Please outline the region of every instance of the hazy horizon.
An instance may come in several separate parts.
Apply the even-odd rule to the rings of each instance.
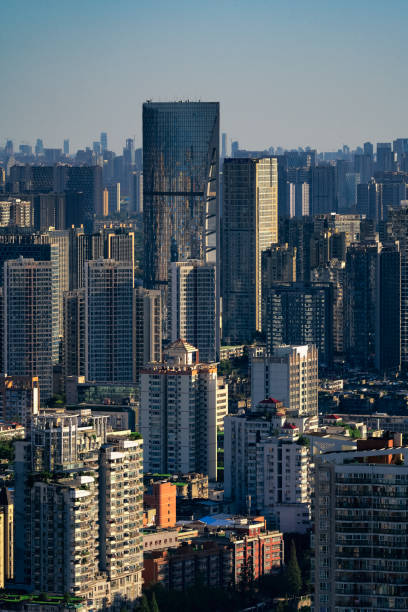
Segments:
[[[228,143],[237,139],[243,149],[263,149],[270,146],[292,148],[309,146],[321,150],[336,150],[346,144],[353,148],[368,140],[375,143],[408,136],[405,124],[405,101],[408,87],[405,81],[405,59],[408,48],[404,18],[408,16],[408,3],[395,0],[391,11],[383,2],[362,0],[357,3],[346,0],[336,5],[319,0],[308,3],[294,0],[284,5],[272,0],[255,0],[250,4],[242,0],[208,1],[204,3],[177,0],[172,3],[160,0],[154,3],[126,0],[113,3],[104,0],[72,1],[68,5],[47,0],[37,3],[22,0],[18,3],[6,3],[2,8],[3,27],[0,36],[0,62],[3,84],[0,120],[0,146],[10,137],[16,146],[25,142],[34,146],[36,138],[42,138],[45,146],[62,148],[64,138],[70,138],[71,151],[89,146],[106,130],[109,148],[120,154],[126,138],[136,136],[136,146],[141,146],[142,103],[147,99],[158,100],[198,99],[219,101],[221,106],[221,131],[228,133]]]

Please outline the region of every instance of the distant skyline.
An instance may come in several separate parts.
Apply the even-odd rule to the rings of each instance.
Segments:
[[[186,99],[221,102],[221,131],[228,133],[228,146],[235,139],[246,149],[262,149],[270,146],[292,148],[309,146],[321,150],[336,150],[346,143],[353,149],[368,139],[374,143],[408,136],[405,107],[408,96],[408,85],[405,78],[408,43],[406,35],[407,1],[397,0],[388,5],[377,0],[364,0],[333,3],[321,0],[291,0],[285,3],[272,0],[209,0],[202,2],[183,0],[150,2],[138,0],[72,0],[68,3],[23,0],[3,3],[0,41],[0,69],[2,76],[0,127],[0,147],[10,137],[16,146],[42,138],[45,146],[63,148],[63,139],[70,138],[71,150],[92,145],[102,131],[108,132],[108,147],[120,154],[126,138],[135,136],[137,147],[142,145],[141,129],[142,103],[147,99],[160,101]]]

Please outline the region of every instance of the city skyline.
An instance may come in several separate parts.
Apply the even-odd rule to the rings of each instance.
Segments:
[[[404,52],[407,48],[403,25],[408,6],[397,0],[391,13],[379,2],[344,3],[337,7],[315,0],[311,7],[295,1],[286,6],[259,0],[250,6],[228,0],[220,5],[211,1],[204,6],[193,2],[159,3],[153,8],[142,2],[123,1],[118,8],[107,2],[71,3],[65,6],[44,2],[38,7],[26,2],[3,8],[4,35],[0,41],[2,74],[8,85],[3,96],[3,112],[0,121],[0,144],[8,137],[18,143],[43,138],[48,147],[63,146],[63,139],[70,138],[72,149],[85,147],[98,139],[101,131],[107,131],[111,149],[119,152],[127,136],[134,136],[141,147],[141,106],[146,99],[159,100],[196,99],[221,102],[221,130],[248,149],[262,149],[271,145],[289,148],[306,145],[321,150],[335,150],[347,142],[352,148],[366,140],[389,141],[402,134],[406,88],[402,80]]]

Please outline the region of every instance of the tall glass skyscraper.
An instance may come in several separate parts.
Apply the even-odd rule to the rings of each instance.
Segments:
[[[168,279],[168,266],[170,262],[197,259],[203,261],[216,261],[218,217],[219,129],[219,102],[174,102],[166,103],[146,102],[143,106],[143,191],[144,205],[145,257],[144,267],[145,277],[145,287],[156,289],[166,287]]]

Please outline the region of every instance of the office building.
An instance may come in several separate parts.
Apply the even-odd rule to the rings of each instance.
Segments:
[[[107,416],[92,417],[89,410],[79,413],[51,413],[35,417],[31,428],[31,437],[16,444],[15,523],[16,527],[15,548],[16,556],[15,579],[19,587],[42,592],[76,595],[82,598],[85,612],[129,604],[134,604],[140,596],[142,583],[141,568],[143,556],[140,530],[142,526],[142,439],[132,439],[128,431],[107,433]]]
[[[112,260],[99,259],[94,261],[86,261],[85,266],[85,375],[88,381],[102,382],[130,382],[135,380],[134,361],[133,304],[133,277],[132,268],[126,264]]]
[[[65,156],[69,156],[70,152],[70,143],[69,139],[65,139],[63,143],[63,152]]]
[[[41,139],[37,139],[36,141],[35,150],[35,154],[37,157],[43,155],[44,151],[43,140]]]
[[[217,480],[217,418],[219,409],[224,410],[225,404],[225,385],[222,378],[218,378],[216,364],[204,364],[197,361],[197,349],[180,340],[171,344],[166,353],[164,364],[150,364],[141,369],[140,429],[144,442],[144,470],[149,472],[168,473],[177,473],[200,472],[208,475],[211,480]]]
[[[8,488],[4,486],[0,490],[0,588],[4,589],[8,581],[12,581],[14,577],[14,505],[11,494]]]
[[[338,207],[337,200],[336,173],[336,168],[333,166],[317,166],[312,169],[312,214],[315,215],[325,213],[337,212]]]
[[[377,295],[377,269],[378,243],[362,243],[350,246],[347,252],[345,282],[345,349],[348,361],[356,367],[366,369],[374,366],[375,352],[376,311]]]
[[[166,286],[168,278],[168,266],[170,262],[191,259],[216,262],[219,217],[218,198],[219,145],[219,103],[179,102],[170,103],[146,102],[143,106],[143,201],[145,234],[144,269],[146,288],[157,289]]]
[[[118,213],[120,213],[120,196],[121,192],[120,190],[121,186],[120,182],[113,182],[107,187],[108,191],[108,214],[111,215]]]
[[[100,140],[102,152],[103,152],[107,151],[108,147],[108,137],[106,132],[101,132],[100,136]]]
[[[299,417],[316,417],[318,412],[318,351],[314,345],[305,346],[284,346],[276,347],[273,354],[265,357],[252,358],[251,367],[251,404],[256,407],[265,398],[271,397],[283,402],[284,406],[292,411]]]
[[[134,321],[133,328],[135,335],[135,374],[138,381],[142,367],[152,362],[162,363],[162,321],[161,292],[158,290],[148,290],[138,286],[134,291]]]
[[[34,229],[38,231],[47,231],[51,228],[58,230],[62,230],[66,228],[66,201],[65,194],[49,193],[45,194],[36,194],[31,196],[33,204],[33,218]]]
[[[222,263],[223,337],[225,343],[250,343],[257,332],[261,331],[262,307],[262,252],[278,242],[277,169],[277,158],[247,159],[228,159],[224,161],[223,177]]]
[[[216,362],[219,354],[219,326],[216,316],[216,305],[217,301],[216,288],[216,266],[212,263],[206,263],[195,260],[189,260],[184,262],[171,262],[169,271],[168,313],[168,337],[173,342],[181,338],[198,348],[200,362]]]
[[[267,349],[270,353],[274,353],[275,348],[283,344],[305,345],[306,344],[315,345],[319,352],[319,365],[330,368],[333,358],[333,286],[329,283],[297,283],[277,283],[269,289],[265,297],[266,309],[266,322],[264,327]]]
[[[64,188],[67,193],[67,215],[68,215],[70,207],[75,205],[74,201],[70,200],[69,195],[74,196],[74,200],[76,201],[78,193],[82,194],[81,199],[81,213],[84,225],[87,230],[92,230],[94,215],[102,216],[102,168],[99,166],[77,166],[73,167],[63,168],[65,171],[65,183]]]
[[[326,453],[315,458],[314,531],[314,550],[313,565],[315,608],[322,611],[355,612],[377,610],[408,609],[408,597],[405,585],[408,579],[408,562],[406,557],[407,539],[407,516],[405,499],[408,482],[408,448],[402,447],[380,450],[367,450]]]
[[[366,184],[370,181],[373,175],[373,159],[372,155],[367,154],[363,153],[364,154],[356,154],[354,157],[354,170],[359,176],[359,183]]]
[[[5,374],[0,377],[0,412],[2,420],[6,422],[15,422],[20,424],[26,429],[29,425],[33,416],[39,413],[40,403],[40,393],[38,376],[9,376]]]
[[[393,152],[391,143],[377,143],[376,160],[376,167],[377,171],[391,171],[395,170],[395,156]]]
[[[58,271],[52,262],[21,258],[7,261],[4,267],[4,284],[3,288],[4,310],[3,359],[5,372],[11,376],[38,376],[42,403],[52,396],[53,386],[53,365],[58,362],[58,339],[59,325],[58,308],[59,304],[58,287]]]

